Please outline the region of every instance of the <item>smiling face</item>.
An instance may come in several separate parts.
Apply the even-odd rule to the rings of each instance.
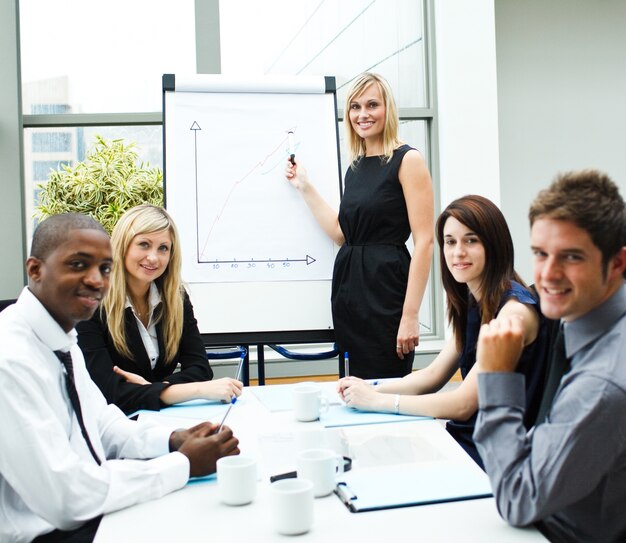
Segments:
[[[587,313],[607,300],[623,284],[622,271],[624,267],[624,250],[608,262],[606,274],[602,264],[602,254],[599,248],[594,244],[586,230],[580,228],[570,221],[539,218],[534,223],[531,230],[531,244],[533,255],[534,281],[540,297],[542,311],[548,318],[572,321]]]
[[[360,95],[356,96],[350,101],[349,108],[349,116],[352,128],[361,138],[365,139],[367,144],[368,154],[379,152],[375,145],[382,142],[386,118],[386,108],[379,88],[377,84],[372,83],[366,87]]]
[[[480,299],[479,289],[485,264],[485,249],[478,235],[455,218],[450,216],[444,224],[443,233],[444,246],[443,248],[446,264],[453,277],[457,282],[466,284],[476,299]]]
[[[28,258],[26,265],[30,289],[47,310],[67,333],[80,321],[90,319],[108,289],[112,260],[112,256],[109,238],[106,233],[99,230],[87,229],[70,230],[67,240],[51,252],[42,260],[33,256]]]
[[[172,243],[170,232],[166,229],[157,232],[136,235],[131,241],[128,247],[124,261],[126,273],[126,281],[131,290],[137,289],[142,290],[148,288],[150,283],[160,277],[165,273],[171,257]]]

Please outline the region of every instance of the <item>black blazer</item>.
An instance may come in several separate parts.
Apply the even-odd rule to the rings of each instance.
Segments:
[[[160,402],[160,392],[170,384],[204,381],[212,379],[213,372],[208,362],[204,345],[198,329],[191,302],[185,293],[183,330],[178,352],[174,360],[166,365],[163,360],[164,348],[161,322],[156,325],[157,336],[160,355],[153,370],[150,365],[150,361],[140,335],[138,325],[131,309],[127,308],[124,315],[126,336],[133,359],[125,357],[115,349],[108,328],[106,314],[98,309],[90,320],[79,323],[76,327],[78,334],[78,343],[84,354],[86,365],[92,379],[98,386],[109,403],[114,403],[123,411],[128,414],[140,409],[158,410],[165,405]],[[113,372],[113,366],[117,366],[124,370],[138,374],[150,381],[151,385],[140,385],[129,383]],[[180,371],[173,373],[179,364]]]

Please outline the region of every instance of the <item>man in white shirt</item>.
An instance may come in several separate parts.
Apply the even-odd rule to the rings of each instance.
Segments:
[[[34,234],[31,253],[26,263],[28,283],[16,303],[0,313],[0,444],[0,542],[92,541],[102,515],[138,503],[160,497],[184,486],[190,477],[214,473],[217,458],[238,453],[238,441],[226,426],[217,434],[215,425],[207,422],[188,430],[170,432],[158,426],[128,420],[115,405],[108,405],[86,370],[82,353],[76,343],[75,323],[91,318],[107,290],[112,259],[108,235],[96,221],[83,215],[68,214],[51,217],[42,222]],[[75,388],[78,392],[78,406],[72,400],[68,376],[74,374]],[[71,354],[72,369],[65,369],[61,360]]]

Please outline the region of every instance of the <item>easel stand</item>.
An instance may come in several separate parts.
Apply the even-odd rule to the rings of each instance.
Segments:
[[[335,343],[334,330],[309,330],[305,331],[263,332],[239,333],[202,334],[206,349],[229,349],[224,351],[210,352],[207,355],[209,359],[239,358],[244,348],[245,356],[241,375],[241,379],[246,387],[250,382],[250,346],[257,346],[257,368],[259,385],[265,385],[265,361],[264,350],[265,344],[286,358],[297,360],[320,360],[332,358],[339,356],[339,372],[341,376],[343,365],[343,353],[338,353],[336,349],[327,352],[301,354],[286,349],[280,345],[283,344]]]

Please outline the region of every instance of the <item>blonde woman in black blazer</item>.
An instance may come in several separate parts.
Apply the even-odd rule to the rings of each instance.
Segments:
[[[117,405],[127,414],[140,409],[157,410],[165,406],[193,399],[215,399],[227,401],[241,394],[242,383],[234,379],[225,378],[212,381],[213,372],[208,362],[191,303],[181,281],[181,258],[176,227],[168,213],[161,208],[146,204],[131,209],[122,216],[113,231],[111,240],[114,262],[111,275],[109,292],[91,320],[80,323],[77,327],[79,344],[84,353],[88,371],[109,402]]]

